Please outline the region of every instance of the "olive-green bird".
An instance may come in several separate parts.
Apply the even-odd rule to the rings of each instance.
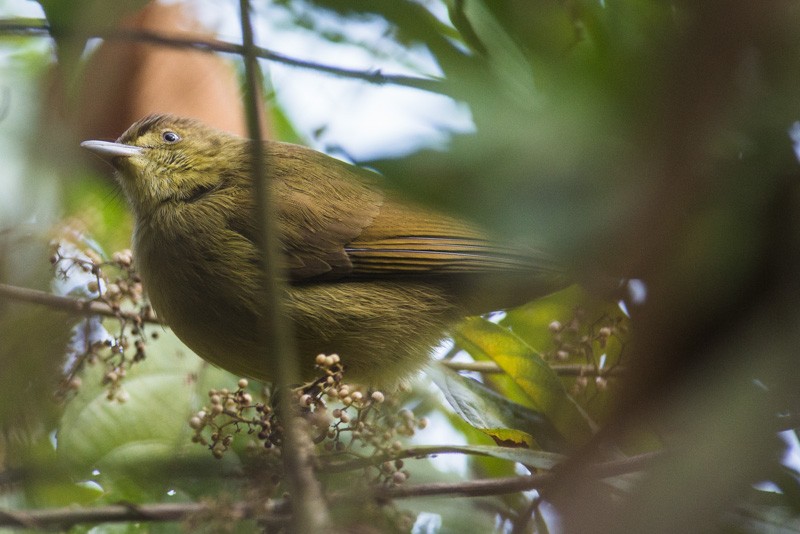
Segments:
[[[403,200],[379,187],[380,176],[302,146],[276,142],[266,142],[266,164],[274,203],[287,283],[283,302],[293,326],[304,377],[312,377],[317,353],[340,354],[349,380],[374,385],[392,385],[426,363],[432,348],[460,318],[520,304],[568,285],[565,275],[544,255],[497,245],[473,225]],[[207,127],[195,120],[166,115],[152,115],[132,125],[116,142],[86,141],[81,145],[112,163],[135,217],[133,244],[135,260],[154,310],[188,346],[208,361],[235,374],[269,381],[274,375],[275,354],[264,360],[257,342],[256,324],[265,304],[259,301],[260,255],[257,244],[248,140]]]

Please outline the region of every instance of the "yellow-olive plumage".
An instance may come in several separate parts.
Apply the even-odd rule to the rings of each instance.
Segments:
[[[340,353],[350,380],[386,385],[397,381],[422,365],[447,328],[464,315],[491,311],[529,300],[566,285],[563,275],[542,254],[517,251],[491,243],[480,230],[463,221],[403,201],[380,189],[377,175],[304,147],[276,142],[266,142],[266,160],[287,281],[284,302],[294,328],[303,374],[312,376],[314,357],[320,353]],[[135,215],[134,255],[153,307],[183,341],[201,357],[238,375],[268,380],[273,377],[274,355],[264,361],[255,328],[264,305],[259,301],[260,257],[257,247],[248,140],[209,128],[194,120],[159,114],[135,123],[114,143],[87,141],[82,145],[109,160],[118,169],[120,182]]]

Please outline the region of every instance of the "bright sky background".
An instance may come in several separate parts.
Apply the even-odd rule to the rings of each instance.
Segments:
[[[279,102],[296,128],[316,149],[327,150],[339,148],[359,161],[377,155],[400,155],[421,146],[446,147],[450,131],[470,131],[473,127],[469,111],[466,107],[445,97],[419,90],[388,85],[381,86],[264,61],[263,66],[269,71]],[[314,32],[295,27],[285,10],[268,3],[257,10],[256,44],[292,57],[335,66],[370,71],[379,70],[386,74],[439,75],[441,71],[423,47],[410,50],[397,45],[386,35],[386,25],[379,19],[347,23],[347,32],[354,40],[369,43],[381,52],[381,58],[358,46],[331,43],[318,37]],[[197,7],[199,18],[223,40],[241,42],[238,2],[234,0],[191,0],[188,4]],[[44,17],[39,4],[30,0],[0,0],[0,17]],[[323,27],[342,31],[343,19],[333,16],[316,18]],[[435,10],[446,21],[444,5],[437,0],[424,2],[439,8]],[[0,72],[8,66],[0,54]]]
[[[270,62],[262,62],[270,72],[279,102],[295,126],[315,148],[328,151],[339,147],[359,161],[377,155],[406,153],[420,146],[446,147],[449,131],[467,131],[473,128],[468,109],[448,98],[415,89],[387,85],[381,86]],[[257,44],[288,56],[339,67],[369,71],[379,70],[386,74],[426,75],[439,76],[441,72],[427,51],[421,47],[410,50],[397,45],[386,35],[387,25],[379,19],[345,23],[335,15],[314,18],[322,27],[341,32],[344,28],[354,41],[368,43],[383,53],[381,59],[359,46],[332,43],[318,37],[316,33],[295,27],[284,9],[268,5],[258,11],[256,34]],[[241,42],[238,2],[231,0],[196,0],[201,17],[208,26],[217,31],[222,40]],[[443,18],[447,15],[440,1],[427,2],[439,6]],[[316,138],[313,132],[320,130],[321,134]]]

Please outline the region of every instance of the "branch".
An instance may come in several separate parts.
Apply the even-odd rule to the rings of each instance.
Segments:
[[[151,317],[145,317],[135,312],[116,310],[102,302],[61,296],[38,290],[8,285],[0,283],[0,301],[4,298],[42,305],[58,310],[80,315],[98,315],[153,324],[162,324],[158,319]]]
[[[466,481],[457,483],[437,483],[397,486],[380,488],[376,489],[376,498],[380,501],[401,498],[454,495],[473,497],[505,494],[544,488],[557,479],[559,467],[548,473],[518,477],[509,477]],[[584,472],[585,477],[601,479],[641,471],[665,455],[661,452],[651,452],[615,461],[589,465]]]
[[[331,519],[320,486],[313,469],[314,446],[308,434],[299,423],[296,405],[289,384],[296,384],[300,375],[292,324],[288,319],[282,297],[285,293],[279,270],[280,247],[277,224],[272,214],[276,213],[269,184],[270,174],[262,136],[262,116],[259,105],[262,89],[260,72],[250,17],[251,9],[250,0],[240,0],[240,13],[243,43],[242,52],[246,76],[245,95],[246,118],[250,140],[251,170],[254,187],[255,216],[262,262],[264,266],[260,288],[266,312],[260,316],[257,326],[263,349],[259,355],[264,362],[273,361],[276,378],[274,385],[278,392],[278,419],[284,430],[281,450],[285,473],[293,504],[292,532],[324,532]]]
[[[188,503],[164,503],[141,505],[127,504],[85,508],[68,507],[52,509],[32,510],[12,510],[0,509],[0,526],[20,527],[38,530],[55,527],[66,528],[82,523],[93,523],[159,521],[181,521],[192,515],[217,511],[217,504],[190,502]],[[253,504],[235,503],[226,511],[233,517],[249,519],[255,518],[264,523],[274,525],[285,525],[290,519],[287,500],[274,502],[265,516],[265,507]]]
[[[65,528],[82,523],[145,521],[181,521],[192,515],[216,511],[216,503],[180,503],[137,505],[130,504],[85,508],[73,507],[25,511],[0,509],[0,526],[22,527],[32,529],[51,527]],[[505,494],[544,488],[554,480],[558,472],[557,468],[550,473],[537,475],[466,481],[457,483],[438,483],[384,487],[375,490],[374,497],[380,502],[392,499],[431,496],[457,495],[474,497]],[[230,505],[229,512],[232,516],[248,519],[256,519],[268,525],[285,525],[291,521],[288,500],[269,501],[269,507],[259,503],[237,503]],[[584,471],[587,477],[606,478],[641,471],[664,455],[655,451],[620,460],[591,465]],[[353,494],[342,493],[332,497],[332,502],[353,499]],[[421,447],[408,449],[408,453],[431,448]],[[446,447],[440,451],[446,452]]]
[[[403,75],[383,74],[380,70],[367,71],[337,67],[295,58],[261,47],[254,46],[253,51],[256,57],[290,66],[318,71],[323,73],[346,78],[360,80],[375,84],[404,86],[444,94],[444,81],[439,78],[425,78]],[[108,40],[141,42],[176,48],[188,48],[204,52],[218,52],[245,56],[245,46],[219,40],[176,37],[153,31],[117,29],[113,30],[87,30],[87,37],[96,37]],[[4,20],[0,19],[0,33],[35,36],[50,35],[50,28],[44,19],[21,19]]]

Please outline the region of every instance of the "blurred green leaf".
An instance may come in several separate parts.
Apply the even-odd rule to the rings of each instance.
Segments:
[[[112,29],[118,26],[123,17],[142,8],[149,0],[134,0],[130,1],[116,0],[77,0],[73,1],[53,0],[37,0],[44,10],[51,36],[55,40],[58,57],[57,70],[63,81],[63,89],[68,100],[74,97],[81,78],[82,71],[80,59],[89,38],[98,32]]]
[[[515,40],[499,23],[486,3],[481,0],[468,2],[451,0],[448,5],[452,21],[461,32],[475,38],[467,41],[485,55],[492,80],[504,91],[509,99],[523,106],[529,105],[535,98],[535,86],[532,65]]]
[[[186,349],[171,332],[162,332],[157,341],[148,344],[148,356],[146,360],[133,366],[121,384],[127,399],[124,403],[107,399],[107,387],[101,384],[101,366],[90,367],[76,396],[70,400],[61,420],[57,436],[59,458],[73,469],[76,475],[87,480],[95,480],[111,495],[118,499],[161,499],[167,490],[180,489],[192,493],[198,490],[196,480],[233,473],[239,468],[240,463],[234,451],[229,451],[221,461],[215,460],[206,448],[189,442],[193,432],[188,425],[189,416],[199,409],[209,389],[236,382],[229,374],[209,366]],[[100,475],[91,475],[95,469]]]
[[[77,229],[91,235],[93,239],[102,244],[109,254],[131,247],[132,222],[131,217],[118,186],[107,178],[100,178],[94,174],[81,174],[80,176],[70,177],[69,186],[63,192],[63,203],[70,222],[76,221]]]

